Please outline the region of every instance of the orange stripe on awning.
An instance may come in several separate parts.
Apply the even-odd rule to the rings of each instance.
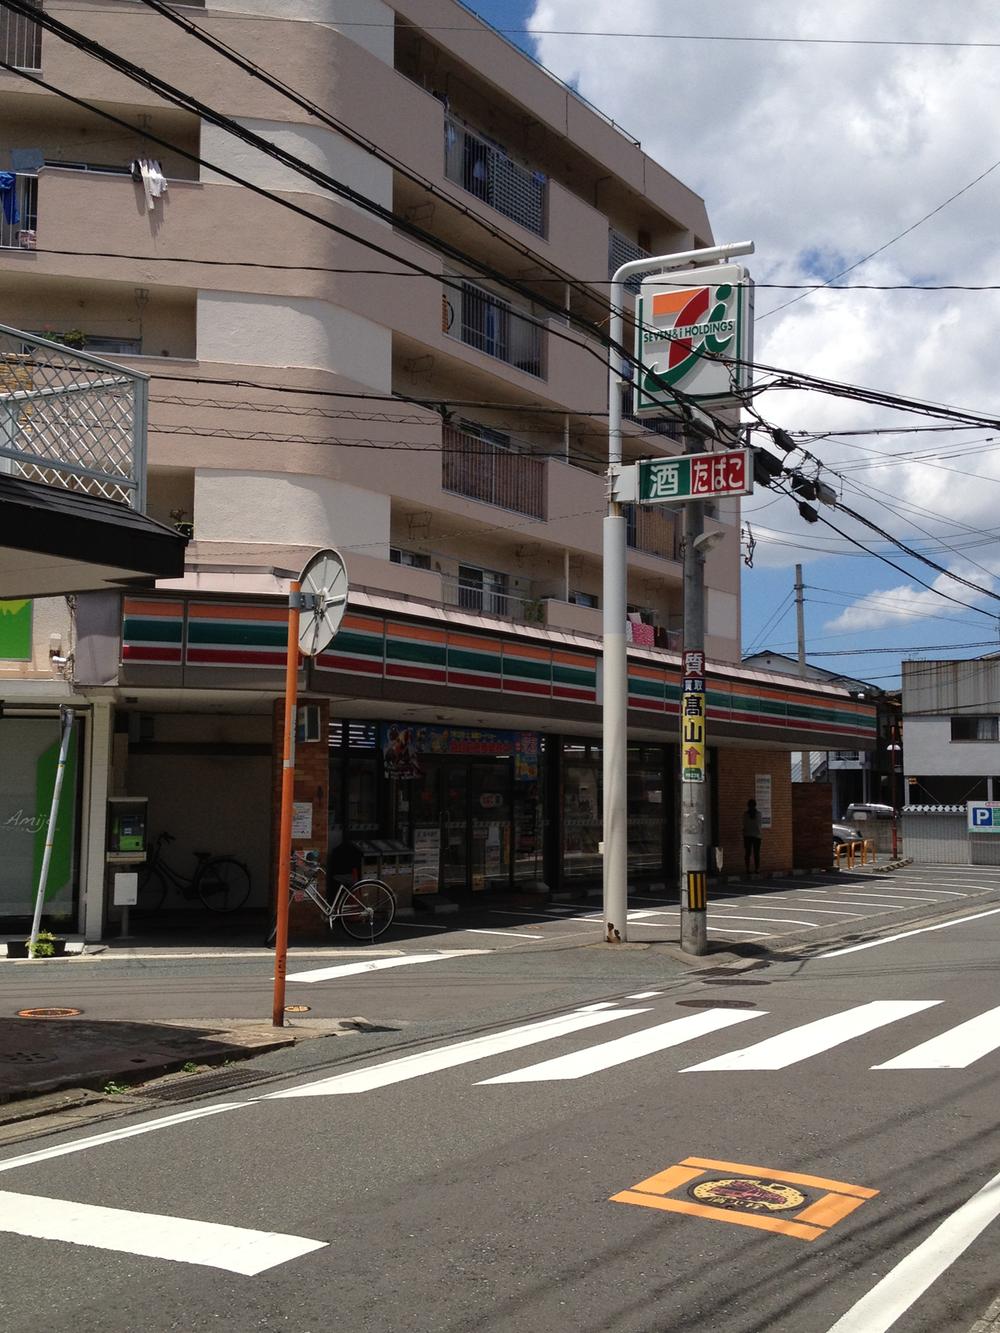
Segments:
[[[444,644],[447,640],[447,633],[443,631],[424,626],[414,626],[402,623],[391,622],[387,624],[387,631],[392,637]]]
[[[552,650],[552,662],[582,669],[594,669],[596,665],[596,657],[557,650]]]
[[[551,650],[546,648],[537,648],[519,643],[515,644],[504,643],[503,648],[504,656],[509,656],[532,660],[551,661]]]
[[[345,614],[342,624],[344,629],[374,633],[382,635],[384,627],[383,620],[368,619],[360,616]]]
[[[193,619],[203,618],[214,620],[224,620],[282,622],[287,623],[288,615],[287,607],[278,606],[219,603],[189,603],[188,616]]]
[[[179,602],[170,602],[154,600],[143,600],[126,597],[124,601],[124,615],[129,616],[161,616],[178,617],[183,614],[183,604]]]
[[[500,653],[500,641],[489,639],[479,636],[463,634],[449,631],[447,635],[448,648],[463,649],[475,651],[493,653]]]

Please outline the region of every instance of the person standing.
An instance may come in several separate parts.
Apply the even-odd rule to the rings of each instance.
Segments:
[[[762,819],[755,800],[750,798],[743,816],[743,836],[746,873],[750,872],[752,858],[754,872],[759,874],[762,836]]]

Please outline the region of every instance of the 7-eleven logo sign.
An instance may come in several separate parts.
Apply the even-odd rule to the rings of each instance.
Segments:
[[[744,387],[745,370],[716,358],[749,359],[742,345],[742,332],[747,320],[749,286],[743,269],[729,264],[725,269],[735,280],[669,287],[662,276],[645,281],[637,307],[637,358],[642,366],[638,409],[669,406],[669,388],[676,388],[696,398],[718,400],[733,396],[734,385]]]

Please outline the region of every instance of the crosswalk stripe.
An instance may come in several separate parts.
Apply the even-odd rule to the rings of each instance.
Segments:
[[[575,1079],[628,1062],[745,1021],[763,1016],[764,1011],[743,1012],[721,1009],[712,1009],[651,1027],[596,1046],[555,1058],[502,1075],[480,1081],[484,1085]]]
[[[406,954],[395,957],[371,959],[361,962],[346,963],[288,974],[286,980],[290,982],[315,983],[326,980],[332,980],[379,970],[429,962],[446,961],[450,959],[487,953],[489,950],[466,949],[439,952]]]
[[[57,1240],[94,1248],[218,1268],[250,1277],[326,1246],[329,1242],[220,1224],[93,1205],[52,1198],[0,1191],[0,1231],[46,1240]]]
[[[361,1093],[479,1060],[488,1056],[513,1050],[596,1026],[650,1012],[645,1008],[625,1008],[608,1011],[580,1011],[555,1017],[390,1060],[383,1063],[322,1079],[316,1082],[270,1094],[264,1100],[309,1096],[343,1095]]]
[[[875,1069],[910,1069],[965,1068],[985,1055],[1000,1047],[1000,1005],[962,1023],[948,1031],[928,1040],[884,1063],[871,1067]]]
[[[696,1072],[750,1069],[755,1070],[772,1070],[785,1068],[875,1029],[939,1004],[936,1000],[926,1001],[874,1001],[794,1028],[758,1043],[689,1067],[681,1072]]]

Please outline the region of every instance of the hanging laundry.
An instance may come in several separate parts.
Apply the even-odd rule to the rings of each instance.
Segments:
[[[156,202],[167,190],[167,183],[159,162],[154,159],[135,159],[130,164],[130,173],[133,180],[143,185],[144,192],[148,211],[153,211]]]
[[[13,172],[0,172],[0,201],[5,221],[12,225],[16,225],[20,220],[20,214],[17,195],[17,177]]]
[[[40,149],[29,148],[27,149],[12,149],[10,154],[12,168],[15,173],[36,174],[44,165],[44,152]]]

